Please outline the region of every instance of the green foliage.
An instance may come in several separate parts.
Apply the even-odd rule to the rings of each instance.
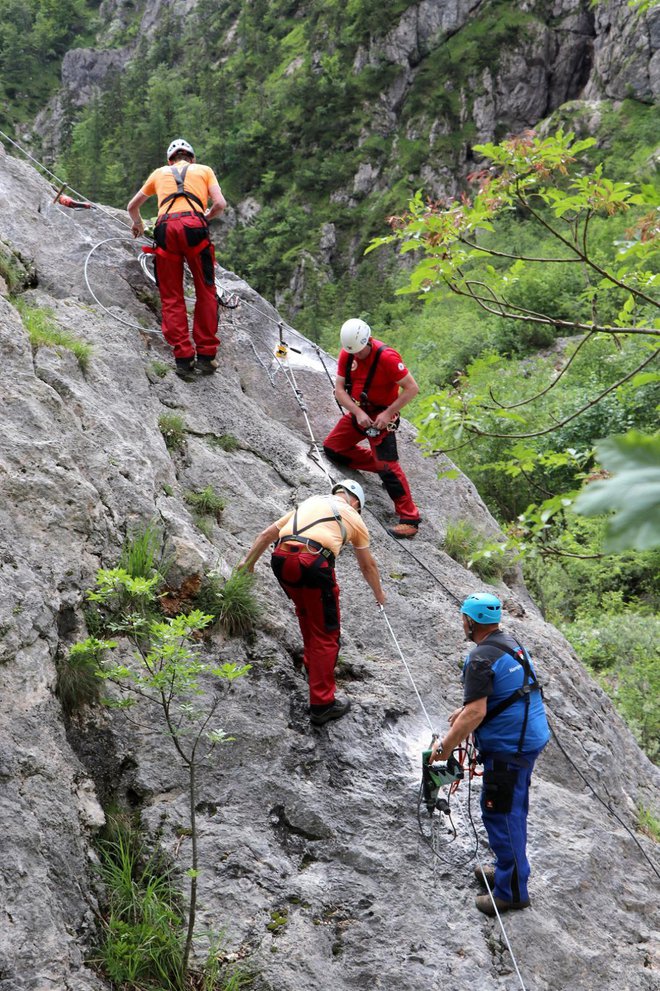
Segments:
[[[187,912],[187,929],[177,965],[179,975],[186,975],[195,931],[197,884],[199,874],[196,815],[198,771],[217,746],[233,740],[213,721],[221,699],[216,692],[209,701],[204,700],[203,678],[213,678],[232,683],[249,671],[250,665],[239,666],[232,662],[215,665],[200,658],[199,635],[215,618],[199,609],[164,620],[153,618],[156,590],[160,576],[132,578],[123,568],[99,570],[95,588],[87,593],[89,599],[114,612],[114,623],[107,623],[128,636],[134,648],[132,663],[121,660],[108,661],[100,672],[101,677],[116,688],[120,699],[106,699],[107,705],[123,709],[132,708],[139,703],[155,706],[161,713],[167,735],[187,772],[190,804],[191,865],[186,874],[190,882]],[[126,927],[121,919],[112,930],[108,941],[117,952],[123,948],[126,952],[122,964],[139,970],[143,965],[142,943],[149,934],[149,927]]]
[[[149,366],[154,374],[159,378],[165,378],[170,371],[170,366],[162,362],[157,360],[153,360]]]
[[[167,449],[171,451],[181,451],[185,449],[185,441],[187,430],[185,422],[182,417],[177,414],[166,413],[159,416],[158,425],[165,441]]]
[[[448,523],[444,540],[444,548],[448,555],[465,567],[469,567],[486,582],[493,582],[502,578],[506,570],[506,561],[501,555],[493,554],[487,551],[477,557],[477,553],[482,550],[486,541],[482,533],[468,520],[459,520]]]
[[[253,631],[261,616],[261,608],[254,592],[254,575],[237,568],[228,579],[223,579],[219,574],[212,572],[206,576],[196,599],[198,607],[211,614],[220,624],[229,636],[245,636]]]
[[[280,910],[273,910],[270,915],[270,919],[265,928],[274,935],[279,934],[284,931],[289,921],[287,908]]]
[[[210,516],[219,521],[222,513],[225,507],[225,500],[215,492],[211,485],[198,492],[189,491],[184,494],[185,501],[202,516]]]
[[[15,303],[31,342],[32,347],[36,350],[41,347],[63,348],[73,353],[77,360],[80,368],[84,372],[88,369],[90,358],[93,352],[93,346],[60,329],[55,321],[53,311],[48,308],[38,307],[18,299]]]
[[[43,107],[59,85],[59,70],[62,58],[69,48],[82,46],[93,23],[92,14],[99,3],[83,0],[0,0],[0,101],[3,108],[11,107],[12,122],[27,120]],[[12,127],[3,111],[1,125],[5,129]]]
[[[660,434],[646,437],[635,430],[623,436],[607,438],[597,446],[598,457],[605,468],[615,474],[606,480],[592,482],[579,496],[575,505],[575,511],[591,516],[614,511],[615,515],[609,523],[606,545],[609,550],[618,551],[630,547],[643,551],[660,545]]]
[[[638,812],[638,828],[657,843],[660,842],[660,818],[650,809],[640,805]]]
[[[102,927],[103,937],[97,958],[110,980],[122,985],[158,987],[162,991],[183,991],[182,957],[183,941],[182,929],[184,920],[179,903],[180,899],[169,874],[154,858],[147,856],[137,832],[124,828],[115,830],[114,837],[99,843],[100,872],[105,885],[108,904]]]
[[[95,588],[86,592],[87,600],[103,607],[106,618],[105,623],[108,630],[116,632],[125,632],[129,630],[136,630],[139,625],[144,629],[155,612],[156,592],[162,582],[161,574],[156,573],[148,577],[139,576],[133,577],[123,568],[117,567],[112,569],[100,569],[97,574]]]
[[[224,434],[219,436],[213,436],[209,442],[212,446],[229,453],[239,449],[239,442],[232,434]]]
[[[137,530],[127,535],[123,544],[119,564],[119,568],[124,570],[132,578],[143,578],[147,579],[157,576],[163,577],[163,573],[167,570],[162,566],[162,533],[154,523],[150,523],[141,530]]]
[[[65,717],[69,718],[86,706],[99,702],[101,681],[99,675],[106,652],[116,646],[116,642],[98,639],[91,636],[84,641],[74,644],[57,664],[57,682],[56,693],[61,703]]]

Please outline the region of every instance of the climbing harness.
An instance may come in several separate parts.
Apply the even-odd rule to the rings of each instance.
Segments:
[[[185,180],[189,167],[189,163],[179,170],[175,165],[168,166],[176,184],[176,191],[164,197],[158,204],[159,213],[159,222],[161,222],[160,217],[169,215],[169,213],[175,200],[183,198],[187,201],[191,208],[192,212],[204,218],[205,205],[202,202],[196,195],[185,188]],[[161,214],[162,208],[168,203],[167,209]],[[199,211],[195,208],[199,206]]]
[[[333,567],[335,562],[335,554],[317,541],[302,535],[307,531],[320,524],[335,521],[338,525],[341,537],[341,546],[344,547],[348,539],[348,534],[340,512],[337,508],[335,500],[328,496],[327,502],[332,512],[331,516],[319,518],[298,528],[298,506],[295,510],[292,521],[293,532],[278,539],[275,544],[276,548],[286,543],[299,543],[305,545],[310,552],[324,557]]]
[[[523,681],[521,686],[494,706],[488,710],[481,722],[480,727],[486,725],[512,705],[522,699],[525,704],[525,710],[517,750],[518,755],[524,751],[524,743],[527,727],[531,693],[538,691],[543,698],[542,687],[538,681],[531,667],[530,660],[526,650],[516,640],[517,650],[512,648],[492,634],[487,637],[487,645],[500,649],[519,663],[523,671]]]

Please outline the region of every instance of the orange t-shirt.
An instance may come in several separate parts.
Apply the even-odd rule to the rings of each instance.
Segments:
[[[297,531],[304,530],[303,537],[307,537],[319,543],[337,557],[342,549],[342,537],[339,525],[333,516],[333,509],[340,515],[346,529],[347,541],[357,548],[363,548],[369,546],[369,536],[366,526],[358,512],[342,499],[334,498],[330,496],[313,496],[303,501],[297,508]],[[275,522],[281,537],[293,535],[293,519],[295,511],[291,511]],[[307,529],[303,529],[310,524],[316,524]]]
[[[184,183],[187,192],[194,194],[204,205],[205,210],[209,197],[209,190],[212,185],[218,185],[217,179],[212,169],[204,165],[194,163],[188,165]],[[177,190],[177,184],[169,165],[155,170],[149,177],[140,191],[146,196],[158,195],[159,210],[163,199]],[[201,210],[194,200],[190,203],[183,197],[179,196],[164,207],[167,212],[182,212],[192,209]],[[178,162],[175,167],[180,171],[185,167],[186,162]]]

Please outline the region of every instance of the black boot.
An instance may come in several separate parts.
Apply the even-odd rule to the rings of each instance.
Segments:
[[[176,370],[175,368],[176,375],[184,380],[189,382],[194,380],[195,360],[193,356],[189,358],[179,358],[175,359]]]
[[[315,726],[320,726],[331,720],[341,719],[350,709],[351,705],[349,700],[342,702],[337,699],[326,705],[310,705],[310,723]]]

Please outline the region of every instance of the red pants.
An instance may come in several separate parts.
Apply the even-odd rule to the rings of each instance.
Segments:
[[[401,522],[416,522],[420,520],[420,512],[413,500],[408,481],[398,460],[395,432],[382,431],[376,438],[367,437],[365,431],[357,427],[351,415],[344,415],[324,441],[324,451],[329,460],[336,464],[364,471],[375,472],[380,476],[386,490],[392,500]],[[358,446],[365,439],[369,441],[370,449]]]
[[[164,337],[173,349],[175,358],[191,358],[196,354],[215,357],[219,342],[217,335],[218,321],[218,307],[215,283],[215,259],[213,246],[209,241],[207,224],[201,216],[191,214],[186,216],[173,215],[157,225],[154,234],[157,245],[155,268],[162,308],[162,329]],[[191,344],[183,285],[184,259],[193,275],[196,295],[192,333],[194,344]]]
[[[334,568],[324,557],[291,544],[286,544],[272,552],[271,566],[282,588],[294,604],[304,643],[304,663],[308,674],[310,705],[325,705],[333,702],[335,695],[335,681],[334,672],[339,650],[340,628],[339,589],[335,579]]]

